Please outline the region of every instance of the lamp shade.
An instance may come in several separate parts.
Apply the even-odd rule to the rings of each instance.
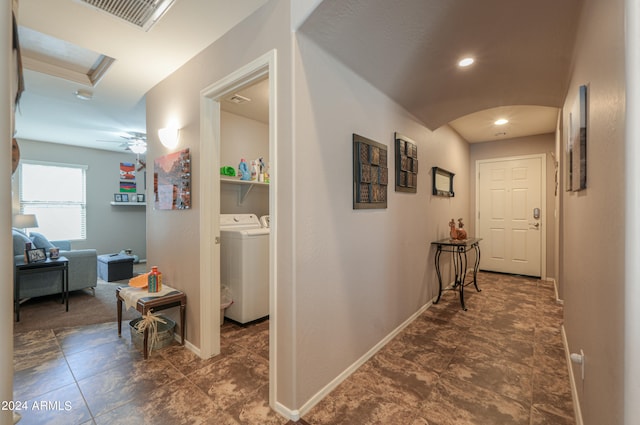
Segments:
[[[18,214],[14,216],[13,223],[14,227],[26,229],[27,228],[38,228],[38,222],[35,214]]]
[[[165,127],[167,128],[162,128],[158,130],[158,135],[161,142],[164,146],[170,149],[174,148],[177,146],[179,138],[179,129],[174,127]]]

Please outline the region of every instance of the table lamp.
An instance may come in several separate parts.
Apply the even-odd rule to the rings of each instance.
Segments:
[[[27,229],[32,228],[38,228],[38,222],[35,214],[18,214],[14,216],[13,223],[14,227],[23,229],[25,233],[27,233]]]

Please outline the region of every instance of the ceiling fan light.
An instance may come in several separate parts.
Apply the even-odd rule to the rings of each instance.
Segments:
[[[170,149],[174,148],[178,145],[179,137],[179,129],[172,127],[165,127],[167,128],[162,128],[158,130],[158,136],[162,144],[166,147]]]
[[[130,145],[129,148],[133,153],[139,154],[143,154],[146,152],[147,148],[146,143],[135,143],[137,144]]]

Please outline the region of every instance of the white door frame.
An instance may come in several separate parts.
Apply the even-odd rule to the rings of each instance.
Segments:
[[[541,215],[541,236],[541,251],[540,276],[541,280],[546,280],[547,271],[546,268],[546,253],[547,249],[546,242],[546,211],[547,207],[546,192],[546,185],[547,181],[546,174],[546,154],[534,154],[509,157],[502,157],[476,160],[475,167],[476,178],[475,193],[475,236],[479,238],[479,218],[480,184],[479,174],[480,164],[502,161],[521,160],[539,158],[541,162],[541,186],[540,190],[541,196],[541,208],[543,212]]]
[[[276,382],[276,347],[277,313],[276,303],[277,225],[278,221],[277,208],[277,140],[276,99],[277,95],[276,72],[276,50],[272,50],[201,91],[200,96],[200,164],[201,182],[199,196],[201,201],[200,216],[200,252],[199,256],[200,272],[200,357],[207,359],[220,353],[220,288],[219,251],[220,178],[219,174],[220,162],[220,101],[222,97],[266,75],[269,79],[269,149],[271,184],[269,190],[270,238],[269,305],[269,361],[270,405],[274,405]]]

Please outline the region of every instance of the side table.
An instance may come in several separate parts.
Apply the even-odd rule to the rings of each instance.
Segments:
[[[184,327],[186,308],[186,294],[181,291],[163,285],[165,289],[171,289],[166,295],[156,296],[152,293],[148,293],[145,289],[126,287],[120,287],[116,288],[117,308],[118,336],[121,337],[122,306],[124,293],[128,291],[142,292],[148,296],[139,297],[136,302],[136,310],[144,316],[149,313],[174,307],[180,307],[180,319],[181,345],[184,345],[185,339],[185,325]],[[148,331],[146,328],[143,334],[143,351],[144,359],[148,359]]]
[[[470,238],[463,240],[454,240],[447,238],[430,243],[436,246],[435,265],[438,278],[439,288],[438,296],[434,304],[438,303],[441,297],[443,291],[442,284],[442,278],[440,268],[440,257],[443,252],[449,252],[453,253],[454,270],[454,282],[452,287],[443,290],[458,290],[460,294],[460,299],[462,310],[467,311],[464,301],[464,287],[473,283],[478,293],[482,291],[477,286],[477,273],[480,261],[480,251],[479,242],[483,239],[477,238]],[[467,271],[467,252],[473,249],[475,252],[475,260],[473,270],[473,281],[465,283]]]
[[[14,309],[16,316],[16,321],[20,322],[20,298],[21,278],[25,275],[39,273],[60,272],[62,277],[61,287],[62,301],[66,306],[66,310],[68,313],[68,258],[61,256],[56,259],[47,258],[46,261],[27,263],[21,261],[15,264],[14,283]]]

